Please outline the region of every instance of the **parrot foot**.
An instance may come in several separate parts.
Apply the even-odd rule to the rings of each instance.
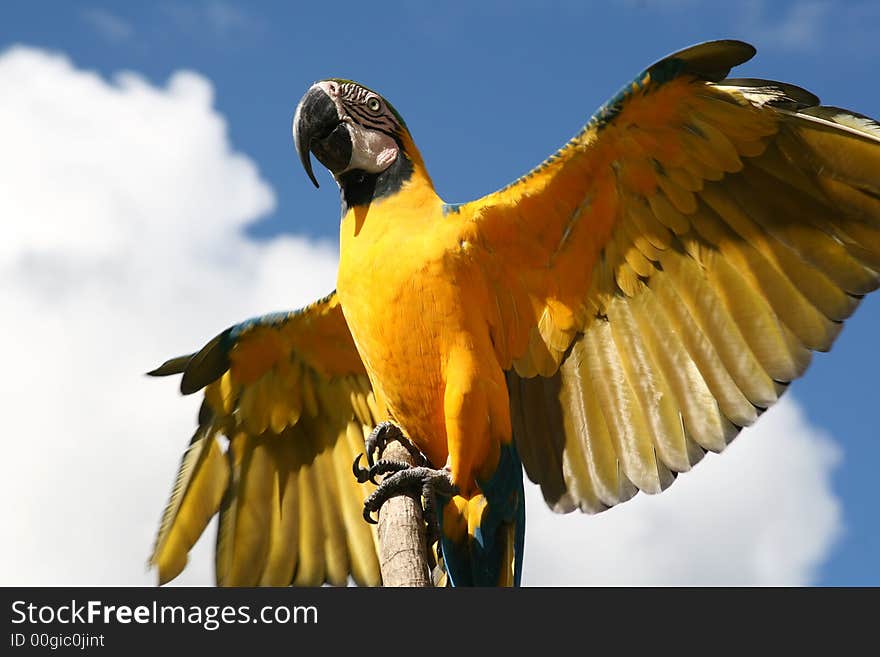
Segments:
[[[435,535],[439,535],[438,520],[436,512],[436,496],[452,497],[458,490],[452,480],[451,473],[445,469],[435,469],[425,466],[410,466],[401,462],[389,462],[387,471],[394,472],[384,479],[376,490],[368,496],[364,502],[363,518],[369,523],[378,524],[372,517],[390,497],[414,493],[420,494],[423,501],[423,517],[428,524],[430,541]],[[405,464],[405,468],[398,467]],[[380,461],[377,466],[384,462]]]
[[[387,445],[391,442],[396,441],[406,448],[412,457],[415,465],[428,465],[427,460],[421,452],[404,435],[401,429],[395,423],[388,421],[383,421],[376,426],[365,440],[365,451],[368,463],[370,467],[374,466],[374,453],[380,455]]]

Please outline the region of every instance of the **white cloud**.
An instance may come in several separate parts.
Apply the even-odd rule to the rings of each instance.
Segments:
[[[709,455],[689,473],[683,474],[669,490],[658,496],[639,495],[628,503],[594,516],[548,514],[538,487],[529,484],[524,583],[556,585],[804,585],[815,581],[817,572],[842,530],[841,509],[832,489],[831,473],[841,456],[829,436],[809,425],[794,399],[787,395],[753,427],[744,431],[721,455]]]
[[[337,247],[289,237],[258,244],[244,237],[242,227],[273,208],[274,196],[251,160],[231,148],[223,118],[214,110],[211,83],[195,73],[179,72],[160,88],[129,72],[110,81],[74,67],[66,58],[34,49],[15,48],[0,55],[0,89],[17,89],[0,104],[0,210],[5,232],[0,244],[0,302],[4,311],[4,375],[0,380],[0,399],[4,399],[5,471],[0,480],[0,494],[8,501],[0,559],[0,584],[151,584],[154,580],[144,567],[158,519],[194,421],[198,399],[178,397],[173,381],[148,379],[141,374],[164,358],[194,349],[227,325],[254,314],[301,305],[334,287]],[[639,499],[596,517],[554,516],[530,498],[526,583],[808,583],[840,529],[839,510],[828,481],[837,455],[827,439],[808,426],[789,399],[718,459],[708,459],[661,497]],[[213,530],[209,530],[179,583],[211,583]]]
[[[18,47],[0,56],[0,89],[17,89],[0,104],[0,181],[4,237],[0,242],[0,302],[4,310],[4,376],[0,382],[4,410],[6,471],[0,481],[3,498],[10,501],[0,559],[0,583],[14,584],[152,583],[144,566],[162,506],[194,422],[198,399],[180,399],[173,381],[149,379],[142,374],[164,358],[193,350],[230,323],[271,310],[297,307],[334,288],[336,247],[287,237],[259,245],[243,237],[242,226],[274,208],[274,196],[250,159],[232,151],[223,118],[212,108],[212,85],[196,73],[178,72],[161,89],[130,73],[109,81],[75,68],[63,57]],[[210,582],[210,565],[203,559],[197,569],[200,581]]]

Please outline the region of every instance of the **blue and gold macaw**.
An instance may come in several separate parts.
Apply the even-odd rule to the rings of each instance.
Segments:
[[[331,171],[343,194],[337,292],[300,312],[258,318],[227,330],[195,355],[169,361],[156,374],[183,373],[182,392],[206,391],[199,427],[186,455],[152,557],[164,582],[183,569],[188,551],[218,508],[217,581],[221,584],[341,583],[350,572],[359,583],[378,584],[374,534],[360,513],[376,511],[387,497],[407,489],[438,497],[437,515],[444,563],[453,585],[519,584],[525,524],[522,465],[555,511],[598,513],[637,494],[661,492],[710,451],[719,452],[806,371],[813,351],[827,350],[864,295],[880,286],[880,124],[856,113],[820,105],[815,95],[789,84],[753,79],[727,79],[728,72],[756,54],[750,44],[718,40],[678,52],[649,67],[598,111],[575,137],[535,169],[506,187],[474,202],[450,205],[440,200],[404,121],[384,98],[356,82],[334,79],[313,84],[297,108],[293,129],[301,159],[313,182],[310,153]],[[379,435],[396,426],[425,458],[413,468],[371,459]],[[350,472],[351,459],[366,448],[369,467]],[[377,489],[369,481],[378,473],[389,474]],[[225,455],[218,436],[229,438]]]

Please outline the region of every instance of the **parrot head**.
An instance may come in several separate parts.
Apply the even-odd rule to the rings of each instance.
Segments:
[[[313,171],[311,159],[312,154],[332,173],[349,204],[368,202],[382,193],[396,190],[411,175],[414,162],[421,167],[421,159],[416,150],[403,120],[390,103],[373,91],[355,82],[339,79],[330,79],[317,82],[310,87],[297,106],[293,122],[293,136],[302,165],[315,187],[319,186]]]

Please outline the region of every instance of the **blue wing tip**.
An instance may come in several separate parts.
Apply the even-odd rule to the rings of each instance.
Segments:
[[[588,124],[600,129],[612,121],[620,112],[625,101],[633,94],[650,85],[660,86],[683,75],[689,74],[708,81],[717,82],[725,78],[733,68],[751,59],[757,52],[756,48],[747,42],[735,40],[716,40],[695,45],[673,53],[659,60],[644,70],[630,82],[623,87],[594,113]]]

